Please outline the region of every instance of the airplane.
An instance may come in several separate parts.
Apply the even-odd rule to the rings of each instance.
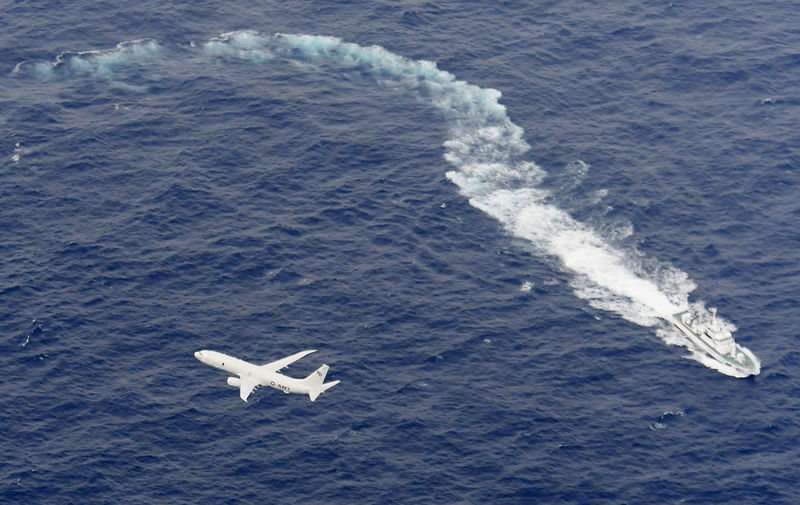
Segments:
[[[330,366],[324,364],[304,379],[293,378],[277,373],[283,368],[315,351],[311,350],[302,351],[287,357],[262,365],[256,365],[219,352],[208,350],[201,350],[193,354],[200,361],[211,366],[224,370],[239,377],[228,377],[227,381],[228,385],[240,388],[240,397],[245,402],[255,387],[265,385],[287,393],[308,394],[312,403],[323,392],[339,383],[339,380],[323,383]]]

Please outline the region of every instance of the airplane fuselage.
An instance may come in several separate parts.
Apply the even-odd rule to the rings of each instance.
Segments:
[[[242,379],[250,381],[259,385],[265,385],[284,392],[284,393],[309,394],[309,387],[303,383],[303,379],[296,379],[277,372],[264,371],[262,367],[216,351],[205,350],[194,353],[197,359],[204,363],[240,377],[228,377],[228,384],[238,388]]]

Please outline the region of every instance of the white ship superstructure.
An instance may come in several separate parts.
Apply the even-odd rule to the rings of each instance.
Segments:
[[[739,377],[746,377],[752,375],[758,375],[760,371],[760,363],[751,351],[735,342],[730,331],[716,318],[716,309],[711,308],[709,315],[702,316],[694,311],[690,310],[673,314],[671,320],[675,327],[688,337],[698,349],[723,365],[730,374]]]

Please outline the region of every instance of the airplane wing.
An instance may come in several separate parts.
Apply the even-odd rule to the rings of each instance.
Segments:
[[[276,372],[282,369],[300,359],[316,351],[317,350],[305,350],[307,351],[302,351],[287,357],[262,365],[260,366],[263,370],[272,372]]]
[[[259,384],[248,377],[240,376],[240,396],[243,401],[247,402],[247,399],[253,390],[253,389]]]

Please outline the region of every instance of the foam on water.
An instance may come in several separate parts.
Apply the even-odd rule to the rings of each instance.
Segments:
[[[449,138],[444,142],[446,159],[454,168],[445,174],[472,205],[498,220],[509,234],[524,241],[536,253],[555,258],[572,277],[570,283],[574,293],[594,307],[613,312],[629,321],[646,326],[661,325],[659,333],[667,343],[688,345],[686,340],[675,340],[672,331],[666,331],[661,319],[688,306],[688,295],[696,287],[687,274],[669,265],[643,257],[638,251],[617,249],[598,231],[574,218],[555,204],[552,195],[539,186],[546,173],[536,164],[523,158],[531,148],[524,139],[524,130],[509,119],[499,91],[480,87],[459,80],[430,61],[408,59],[376,46],[366,47],[325,36],[276,34],[269,36],[250,31],[225,33],[199,46],[202,54],[214,58],[234,58],[262,64],[279,57],[300,63],[323,62],[360,70],[370,75],[380,84],[430,103],[444,115],[449,127]],[[50,78],[66,64],[69,72],[104,78],[112,74],[117,66],[159,57],[163,49],[154,40],[121,44],[109,51],[95,51],[59,56],[55,63],[39,63],[33,68],[41,77]],[[589,166],[582,162],[573,167],[580,178]],[[717,370],[713,363],[694,352],[693,358]]]
[[[539,252],[557,257],[565,267],[575,275],[572,284],[575,293],[597,307],[613,311],[638,324],[655,325],[659,315],[677,312],[688,301],[688,294],[694,287],[686,275],[673,275],[673,279],[683,281],[666,293],[653,281],[638,275],[631,256],[613,248],[593,230],[572,218],[569,214],[551,203],[551,194],[537,187],[546,174],[537,164],[520,158],[531,148],[523,138],[524,130],[510,121],[500,101],[501,94],[498,90],[481,88],[457,79],[431,62],[409,60],[376,46],[363,47],[331,37],[280,34],[273,37],[261,36],[252,32],[233,32],[209,42],[204,47],[209,54],[234,56],[260,62],[268,55],[297,56],[313,60],[323,59],[352,67],[359,67],[394,85],[403,84],[442,111],[450,124],[451,137],[445,142],[445,159],[456,168],[446,174],[470,203],[498,220],[512,236],[524,239]]]
[[[33,65],[33,72],[41,78],[52,79],[58,76],[59,72],[90,75],[94,77],[107,78],[112,76],[116,68],[123,67],[134,62],[146,62],[161,54],[162,49],[156,40],[149,39],[118,43],[115,48],[106,50],[93,50],[74,53],[67,52],[59,54],[54,62],[40,62]],[[20,74],[21,64],[14,69],[15,74]]]

